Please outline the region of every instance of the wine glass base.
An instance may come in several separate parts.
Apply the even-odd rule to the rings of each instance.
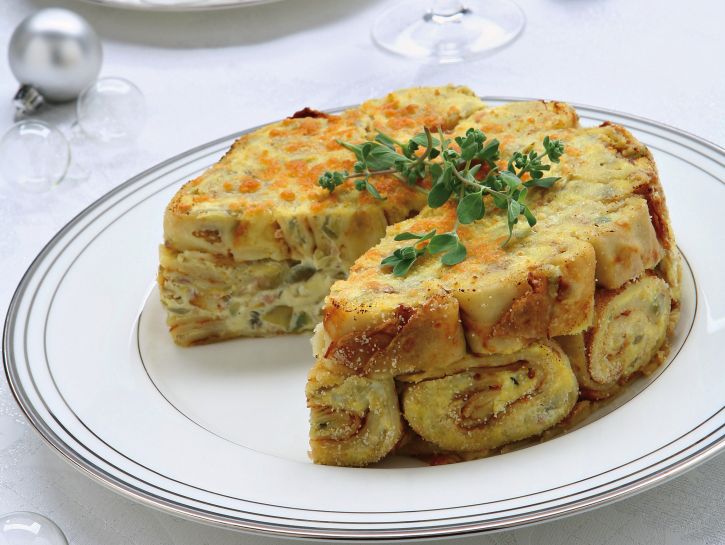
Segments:
[[[457,62],[490,53],[512,42],[524,29],[525,17],[521,9],[512,0],[466,0],[461,2],[461,8],[446,14],[436,13],[432,11],[422,12],[421,7],[426,3],[421,0],[403,0],[381,13],[372,28],[372,38],[377,45],[387,51],[410,58],[441,62]]]

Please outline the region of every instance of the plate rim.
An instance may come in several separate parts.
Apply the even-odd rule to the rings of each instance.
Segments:
[[[463,522],[452,525],[390,530],[300,528],[259,521],[246,520],[189,506],[135,487],[86,460],[50,428],[37,412],[21,386],[11,349],[10,332],[14,330],[22,297],[36,270],[65,234],[96,208],[149,175],[177,162],[184,158],[257,129],[269,123],[265,123],[209,141],[154,165],[105,193],[74,216],[44,245],[22,276],[12,296],[4,322],[2,345],[3,368],[13,397],[23,413],[44,441],[68,462],[106,487],[151,507],[205,523],[268,536],[328,539],[363,539],[367,540],[392,539],[405,540],[426,537],[452,537],[506,529],[554,519],[588,510],[624,498],[662,483],[710,459],[725,448],[725,434],[712,442],[679,460],[644,476],[606,491],[561,505],[493,521]],[[725,148],[696,135],[669,125],[643,117],[614,110],[570,102],[578,110],[615,116],[659,128],[697,142],[712,151],[715,156],[693,150],[722,166]],[[503,96],[483,96],[483,100],[510,102],[543,99]],[[688,445],[669,457],[677,456],[722,430],[721,426],[696,442]],[[690,433],[725,410],[721,409],[686,434]],[[666,459],[657,461],[636,473],[647,472],[652,466],[661,465]],[[345,106],[325,111],[336,112],[352,106]]]
[[[257,6],[284,1],[282,0],[235,0],[234,3],[214,3],[216,0],[210,0],[211,4],[182,4],[178,5],[150,4],[145,4],[142,0],[138,3],[129,3],[124,0],[83,0],[84,3],[111,9],[118,9],[126,11],[139,12],[174,13],[188,13],[208,11],[217,11],[235,9],[246,7]]]

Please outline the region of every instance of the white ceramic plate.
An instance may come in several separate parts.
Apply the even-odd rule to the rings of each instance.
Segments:
[[[264,4],[280,1],[281,0],[84,0],[91,3],[112,7],[126,9],[173,12],[199,11],[230,8]]]
[[[578,108],[585,125],[611,120],[627,126],[652,149],[661,172],[680,249],[685,257],[682,315],[670,359],[655,376],[636,381],[624,396],[578,429],[546,443],[496,457],[446,466],[428,467],[404,458],[366,469],[315,466],[307,458],[307,413],[304,395],[305,374],[312,363],[307,335],[236,341],[185,349],[174,346],[166,331],[154,284],[163,209],[178,187],[217,160],[238,135],[229,136],[180,155],[119,186],[77,216],[44,248],[19,285],[8,313],[4,337],[4,361],[10,385],[26,416],[53,447],[85,473],[133,499],[188,517],[240,529],[289,536],[344,538],[404,538],[458,535],[511,527],[578,512],[632,494],[691,468],[725,447],[725,367],[721,361],[725,337],[725,291],[722,286],[723,232],[711,218],[725,208],[724,150],[695,137],[648,120],[583,106]]]

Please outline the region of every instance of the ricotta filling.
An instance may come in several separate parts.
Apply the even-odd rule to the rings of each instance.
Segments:
[[[198,252],[182,252],[177,254],[170,253],[162,261],[161,274],[161,299],[169,314],[169,324],[177,338],[191,342],[238,336],[259,336],[281,333],[294,333],[312,330],[321,319],[320,312],[323,301],[335,281],[346,277],[346,271],[342,270],[341,264],[320,270],[310,262],[265,260],[228,264],[213,264],[208,255]],[[206,273],[203,278],[198,274],[201,266]]]

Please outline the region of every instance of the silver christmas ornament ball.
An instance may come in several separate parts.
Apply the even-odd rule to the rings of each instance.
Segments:
[[[34,88],[47,100],[53,102],[61,102],[75,99],[82,91],[96,79],[100,71],[102,60],[102,49],[100,41],[94,30],[86,20],[72,11],[58,8],[51,8],[41,10],[23,20],[15,30],[9,44],[9,61],[12,72],[21,84]]]

